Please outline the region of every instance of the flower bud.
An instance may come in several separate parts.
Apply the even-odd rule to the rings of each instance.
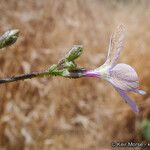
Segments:
[[[73,61],[79,57],[82,53],[83,49],[82,45],[74,45],[65,56],[65,59],[70,62],[71,61]]]
[[[19,35],[19,30],[17,29],[12,29],[14,30],[10,30],[4,33],[0,38],[0,49],[11,45],[15,43]]]

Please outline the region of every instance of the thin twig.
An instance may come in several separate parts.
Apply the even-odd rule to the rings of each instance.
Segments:
[[[49,72],[47,71],[43,72],[36,72],[25,74],[18,75],[14,76],[1,79],[0,80],[0,84],[8,83],[17,81],[22,80],[34,78],[38,77],[42,77],[47,76]]]
[[[26,74],[17,75],[10,77],[8,77],[0,79],[0,84],[8,83],[17,81],[21,80],[30,79],[38,77],[56,76],[59,76],[69,78],[78,78],[85,77],[85,74],[86,70],[81,69],[77,68],[77,66],[75,62],[75,58],[76,59],[82,54],[83,48],[81,45],[74,45],[58,63],[57,65],[55,64],[50,67],[47,71],[39,72],[34,72]],[[15,29],[14,30],[10,30],[6,32],[1,36],[0,37],[0,49],[11,45],[15,43],[19,35],[19,30]],[[90,74],[89,76],[91,76]]]
[[[42,72],[34,72],[26,74],[22,74],[10,77],[8,77],[0,79],[0,84],[3,84],[17,81],[22,80],[30,79],[35,78],[43,77],[52,76],[56,76],[52,74],[48,71],[44,71]],[[71,78],[75,79],[78,78],[85,77],[85,73],[84,75],[85,70],[76,70],[74,71],[70,71],[69,74],[63,76],[63,77],[67,78]],[[57,76],[61,76],[62,75],[55,75]]]

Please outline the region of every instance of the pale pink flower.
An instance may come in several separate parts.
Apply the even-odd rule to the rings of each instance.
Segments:
[[[94,70],[86,71],[86,76],[93,77],[98,77],[102,79],[104,79],[110,82],[126,103],[128,103],[134,112],[139,112],[138,105],[137,107],[136,103],[126,94],[131,91],[137,93],[141,94],[145,94],[146,93],[142,90],[139,90],[139,81],[138,76],[135,70],[130,66],[126,64],[120,63],[121,64],[116,64],[117,61],[120,55],[120,53],[123,47],[124,39],[124,35],[125,29],[123,25],[120,25],[111,37],[110,40],[108,53],[106,61],[103,65],[98,68]]]

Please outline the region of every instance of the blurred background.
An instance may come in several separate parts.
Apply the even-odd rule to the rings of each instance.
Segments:
[[[17,42],[12,46],[4,49],[0,55],[0,78],[18,74],[47,69],[51,65],[57,62],[70,47],[74,44],[82,44],[84,47],[84,53],[77,62],[80,66],[84,66],[89,69],[93,69],[101,65],[105,60],[110,35],[115,29],[118,24],[123,23],[126,27],[127,31],[125,45],[120,61],[128,64],[135,68],[140,78],[140,88],[148,93],[143,96],[136,94],[129,94],[137,103],[141,111],[137,116],[130,108],[120,97],[112,87],[111,85],[99,79],[88,78],[74,79],[66,79],[58,77],[54,77],[35,79],[0,85],[0,150],[50,150],[110,150],[112,141],[150,141],[150,82],[149,78],[150,72],[150,51],[149,47],[150,39],[150,22],[149,18],[150,12],[150,0],[115,0],[111,1],[107,0],[38,0],[1,0],[0,5],[0,34],[10,29],[16,28],[20,30],[20,36]]]

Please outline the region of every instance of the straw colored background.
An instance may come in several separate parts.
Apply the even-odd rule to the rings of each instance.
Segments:
[[[2,33],[8,29],[17,28],[22,32],[17,43],[1,52],[0,57],[0,75],[1,77],[47,69],[51,65],[57,62],[70,47],[74,44],[82,44],[84,47],[84,52],[78,61],[78,65],[91,69],[98,67],[104,62],[108,46],[109,37],[119,23],[124,23],[127,29],[125,47],[121,55],[121,62],[127,63],[135,68],[140,78],[140,88],[148,92],[144,97],[136,94],[130,94],[139,106],[141,111],[139,115],[135,115],[128,106],[120,97],[112,87],[111,85],[99,79],[78,79],[74,80],[55,77],[28,80],[4,85],[0,85],[0,149],[5,150],[31,150],[50,150],[98,150],[111,149],[111,142],[114,140],[141,141],[142,137],[138,133],[137,125],[142,119],[150,117],[150,96],[149,92],[150,88],[149,72],[150,64],[150,49],[149,45],[150,41],[150,22],[149,18],[150,12],[149,8],[150,4],[149,0],[132,0],[122,1],[116,0],[112,1],[96,0],[35,0],[1,0],[0,5],[0,32]]]

